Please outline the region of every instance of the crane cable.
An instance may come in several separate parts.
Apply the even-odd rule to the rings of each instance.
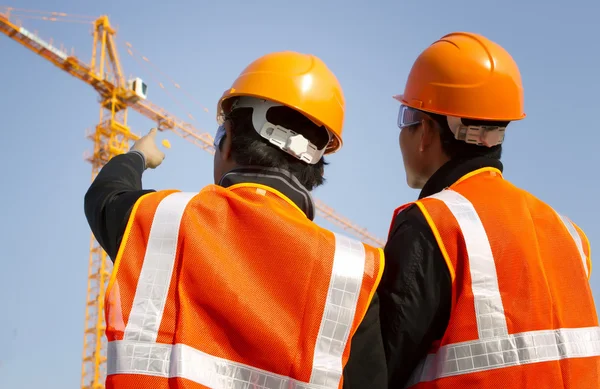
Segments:
[[[85,15],[69,14],[61,12],[34,10],[4,6],[0,8],[6,14],[16,18],[17,20],[24,19],[29,19],[56,22],[76,23],[83,24],[93,24],[96,18],[94,17]]]
[[[193,115],[189,113],[189,109],[177,98],[173,95],[155,75],[150,71],[150,76],[153,81],[174,101],[177,106],[185,112],[187,112],[187,115],[192,121],[197,122]],[[128,48],[127,50],[128,52],[140,66],[144,68],[149,68],[145,64],[143,60],[134,55],[132,51]]]
[[[125,44],[131,52],[128,51],[131,56],[137,56],[141,58],[151,66],[159,73],[164,77],[168,79],[174,87],[182,91],[186,96],[188,98],[201,108],[204,112],[209,113],[209,110],[202,104],[198,101],[189,93],[178,83],[172,78],[164,72],[158,68],[158,66],[151,61],[145,56],[140,53],[131,43],[127,42]]]

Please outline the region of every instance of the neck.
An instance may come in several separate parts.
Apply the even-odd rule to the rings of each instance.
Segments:
[[[279,191],[295,203],[306,215],[312,221],[315,215],[315,206],[311,194],[299,181],[292,173],[284,169],[249,166],[242,167],[238,166],[222,176],[219,185],[224,187],[228,187],[236,184],[245,183],[256,183],[268,186]]]
[[[450,159],[444,153],[440,153],[433,156],[427,157],[428,164],[425,168],[421,180],[419,187],[414,189],[422,189],[424,186],[439,169],[447,163]]]
[[[503,171],[503,164],[497,159],[485,157],[473,157],[471,158],[459,158],[450,160],[442,166],[434,173],[423,187],[419,196],[421,198],[429,196],[443,190],[445,188],[450,186],[465,175],[480,168],[491,167]]]

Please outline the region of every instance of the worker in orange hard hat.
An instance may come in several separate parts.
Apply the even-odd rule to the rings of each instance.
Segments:
[[[106,388],[222,388],[227,387],[296,388],[385,388],[388,380],[379,322],[379,308],[376,292],[384,266],[383,251],[315,225],[315,208],[310,191],[324,182],[324,155],[341,149],[345,103],[341,86],[334,75],[318,57],[292,52],[279,52],[263,56],[245,68],[217,103],[220,126],[214,139],[215,155],[214,163],[215,183],[196,193],[142,190],[141,177],[145,168],[157,168],[165,156],[155,145],[156,129],[136,142],[129,153],[115,157],[102,169],[85,196],[86,218],[100,244],[114,260],[114,268],[106,294],[106,333],[108,341]]]
[[[600,328],[589,282],[591,268],[589,240],[577,225],[528,192],[515,186],[503,177],[500,159],[506,129],[510,122],[525,118],[521,76],[515,61],[502,47],[481,35],[457,32],[443,36],[423,51],[412,66],[403,94],[395,97],[400,103],[398,119],[399,140],[409,187],[422,190],[418,200],[401,206],[394,213],[385,250],[386,268],[379,287],[382,333],[386,355],[390,388],[553,388],[600,388]]]

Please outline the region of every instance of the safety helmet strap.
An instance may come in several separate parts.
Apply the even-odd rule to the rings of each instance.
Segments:
[[[268,100],[247,96],[240,96],[234,101],[231,107],[231,111],[241,108],[252,108],[252,124],[255,131],[262,137],[285,152],[309,164],[316,164],[323,156],[330,139],[322,149],[318,149],[316,145],[309,141],[306,137],[292,130],[279,125],[275,125],[267,120],[267,111],[271,108],[285,105]],[[328,131],[329,138],[331,136]]]

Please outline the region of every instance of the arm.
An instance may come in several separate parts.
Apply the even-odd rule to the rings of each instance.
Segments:
[[[365,388],[374,389],[378,389],[387,388],[387,375],[385,355],[381,333],[380,320],[380,306],[378,294],[374,293],[371,303],[363,319],[351,340],[351,346],[349,358],[343,372],[344,382],[343,389],[361,389]]]
[[[416,205],[412,205],[397,216],[385,248],[386,266],[379,288],[381,327],[387,363],[389,387],[403,387],[420,360],[425,357],[434,341],[441,339],[446,329],[450,314],[452,287],[450,275],[432,232],[422,214]]]
[[[142,190],[141,178],[146,165],[143,154],[133,151],[126,154],[115,156],[102,168],[85,195],[84,202],[85,214],[89,225],[96,239],[100,245],[114,261],[116,257],[121,240],[125,230],[132,207],[141,196],[154,190]]]

